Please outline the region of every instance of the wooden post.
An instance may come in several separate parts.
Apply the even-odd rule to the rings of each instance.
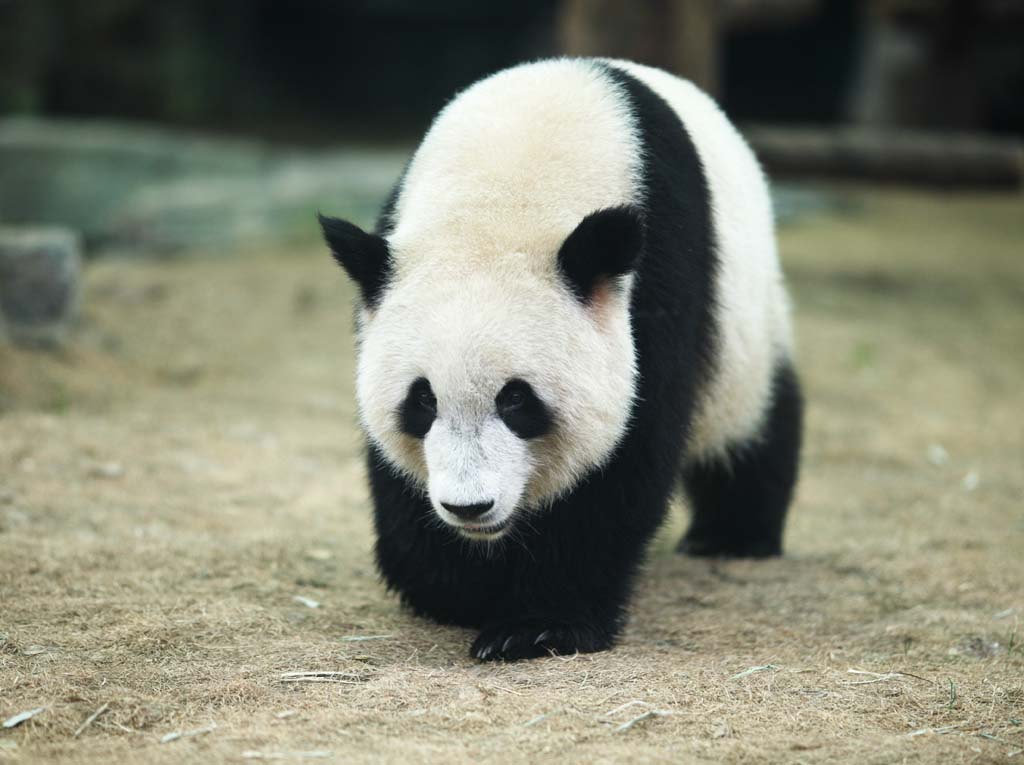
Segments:
[[[1020,189],[1024,183],[1024,148],[1020,140],[975,134],[863,128],[795,128],[760,126],[747,126],[743,131],[764,166],[774,177],[830,177],[911,184],[945,188],[979,188]]]
[[[690,80],[710,94],[717,95],[719,87],[719,63],[718,59],[721,3],[716,0],[672,0],[670,11],[670,18],[667,22],[668,36],[667,69]]]
[[[569,55],[619,57],[662,68],[691,80],[713,94],[718,86],[718,54],[720,2],[714,0],[563,0],[559,23],[559,29],[562,48]]]

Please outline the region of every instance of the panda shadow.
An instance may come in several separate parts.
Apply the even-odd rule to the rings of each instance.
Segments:
[[[753,640],[762,645],[766,632],[780,632],[779,641],[794,630],[809,635],[819,630],[831,605],[861,599],[865,590],[882,585],[878,574],[860,565],[844,560],[839,553],[810,555],[788,554],[779,557],[756,559],[694,557],[667,551],[652,555],[644,572],[638,577],[632,613],[622,641],[624,645],[679,648],[697,653],[740,652],[750,649]]]

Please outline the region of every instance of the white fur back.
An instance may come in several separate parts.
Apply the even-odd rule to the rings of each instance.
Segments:
[[[772,208],[767,183],[753,152],[714,101],[691,83],[663,71],[624,61],[609,61],[649,86],[673,108],[684,124],[701,160],[709,187],[719,268],[715,281],[715,313],[718,332],[714,375],[699,404],[689,451],[696,458],[722,453],[729,444],[744,441],[757,433],[770,401],[772,376],[778,361],[792,356],[792,338],[788,303],[777,255]]]

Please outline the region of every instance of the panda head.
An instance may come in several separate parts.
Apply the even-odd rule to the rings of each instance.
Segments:
[[[320,217],[325,236],[334,256],[360,289],[357,396],[362,426],[389,463],[425,491],[438,517],[470,539],[495,540],[512,527],[520,514],[532,512],[573,488],[582,477],[605,462],[627,428],[637,380],[629,311],[632,271],[643,248],[643,222],[635,207],[618,207],[596,211],[550,240],[545,252],[452,253],[459,245],[417,237],[413,244],[396,233],[385,239],[337,219]]]

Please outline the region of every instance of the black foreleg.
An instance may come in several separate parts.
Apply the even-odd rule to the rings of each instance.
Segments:
[[[511,588],[494,619],[485,626],[471,648],[471,655],[484,660],[515,660],[548,655],[596,652],[612,647],[624,627],[634,579],[649,542],[665,515],[669,482],[652,480],[638,490],[636,481],[626,480],[632,469],[621,466],[593,479],[531,521],[530,534],[522,536],[522,554],[518,559]]]

